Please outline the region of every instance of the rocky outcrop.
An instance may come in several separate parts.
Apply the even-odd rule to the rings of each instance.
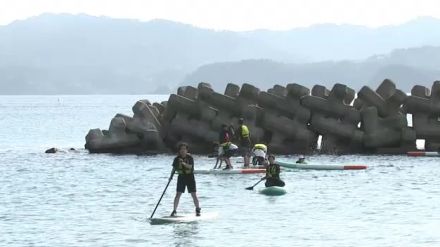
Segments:
[[[402,153],[415,148],[416,139],[425,139],[428,150],[440,148],[440,82],[435,82],[431,92],[422,86],[414,86],[410,97],[398,89],[392,81],[384,80],[375,91],[368,87],[363,87],[356,96],[355,91],[346,85],[336,83],[331,90],[318,84],[310,90],[300,84],[275,85],[266,91],[262,91],[250,84],[236,85],[231,83],[226,86],[224,93],[215,92],[208,83],[200,83],[197,87],[187,86],[178,88],[176,94],[171,94],[168,101],[152,104],[147,100],[139,100],[133,107],[133,116],[118,114],[112,119],[108,130],[93,129],[87,134],[85,147],[91,152],[130,153],[163,153],[175,151],[178,142],[188,142],[192,153],[206,154],[212,152],[213,143],[218,141],[218,134],[222,124],[237,126],[239,118],[243,118],[251,133],[251,142],[267,144],[271,153],[286,154],[319,152],[326,153]],[[407,113],[412,114],[413,127],[407,125]],[[322,136],[321,149],[317,150],[318,136]]]
[[[406,113],[402,107],[407,97],[405,93],[397,89],[394,83],[389,80],[384,80],[380,86],[375,91],[365,86],[359,91],[358,96],[354,105],[357,109],[361,110],[362,122],[361,127],[365,134],[363,143],[365,149],[371,149],[367,152],[386,153],[405,153],[416,148],[415,144],[416,138],[416,134],[414,130],[408,126]]]
[[[417,139],[425,139],[425,151],[436,151],[440,150],[440,81],[435,81],[432,86],[431,91],[427,88],[419,85],[414,86],[411,92],[411,96],[407,97],[405,103],[406,111],[412,115],[412,124],[416,133]]]
[[[309,109],[305,108],[300,102],[301,97],[309,95],[310,89],[297,84],[288,84],[285,88],[281,86],[277,85],[265,92],[261,92],[258,98],[258,105],[264,109],[264,113],[261,125],[266,134],[266,142],[270,148],[270,152],[283,154],[300,153],[312,153],[316,148],[318,135],[310,129],[307,123],[309,122],[311,113]]]
[[[312,90],[312,95],[303,97],[300,103],[310,109],[312,113],[310,124],[311,129],[322,136],[321,145],[321,150],[326,153],[356,153],[362,151],[363,133],[358,127],[360,120],[360,112],[350,105],[353,100],[355,95],[355,91],[345,85],[337,84],[329,91],[323,86],[317,85]]]
[[[121,114],[117,114],[112,120],[108,131],[102,131],[99,129],[91,129],[87,135],[85,148],[94,153],[160,153],[168,151],[163,142],[161,134],[161,127],[162,125],[158,119],[160,116],[160,112],[156,107],[146,100],[140,100],[134,105],[132,109],[134,113],[133,117],[128,116]]]

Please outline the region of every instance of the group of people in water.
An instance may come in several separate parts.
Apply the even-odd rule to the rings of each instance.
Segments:
[[[225,169],[233,169],[230,159],[232,156],[241,155],[244,160],[244,168],[250,167],[251,154],[253,154],[252,164],[255,166],[264,166],[266,170],[266,175],[262,179],[266,179],[265,186],[268,187],[275,186],[284,187],[285,183],[280,178],[280,166],[275,161],[275,156],[272,154],[267,154],[267,146],[264,144],[255,144],[252,149],[249,129],[244,123],[244,121],[241,117],[238,121],[239,125],[236,131],[232,126],[223,124],[219,134],[219,142],[216,146],[218,150],[217,162],[225,161],[226,165]],[[178,146],[178,154],[175,158],[172,165],[172,171],[169,180],[170,182],[176,172],[178,175],[176,193],[174,200],[174,207],[171,216],[176,216],[178,206],[181,195],[187,190],[191,194],[195,207],[196,216],[201,216],[201,210],[196,192],[196,183],[194,175],[194,159],[188,152],[189,148],[187,143],[180,143]],[[304,155],[300,155],[296,163],[306,163]],[[237,140],[240,146],[235,145],[231,140]]]

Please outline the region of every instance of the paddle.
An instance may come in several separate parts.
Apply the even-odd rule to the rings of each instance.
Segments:
[[[266,177],[264,177],[262,178],[256,183],[252,186],[251,187],[247,187],[246,190],[254,190],[252,189],[262,181],[266,179]]]
[[[156,210],[158,207],[167,189],[174,175],[174,172],[173,172],[170,177],[166,186],[159,200],[156,205],[154,210],[150,217],[150,219],[152,219],[156,211]]]

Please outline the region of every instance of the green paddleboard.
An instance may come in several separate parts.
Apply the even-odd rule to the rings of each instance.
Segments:
[[[287,192],[283,187],[273,186],[269,187],[267,187],[259,190],[259,193],[270,196],[278,196],[286,194]]]

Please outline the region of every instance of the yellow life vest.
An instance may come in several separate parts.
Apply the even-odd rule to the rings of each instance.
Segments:
[[[265,151],[263,152],[267,152],[267,146],[263,144],[255,144],[254,147],[254,149],[259,149]]]
[[[241,128],[241,137],[244,138],[249,138],[250,133],[248,127],[246,125],[242,125]]]
[[[277,172],[277,167],[274,163],[273,165],[269,165],[266,172],[268,173],[266,174],[270,176],[268,177],[278,178],[279,176],[279,174]]]
[[[238,147],[231,142],[227,142],[223,143],[220,145],[223,149],[223,151],[225,151],[233,149],[237,149]]]
[[[231,143],[232,142],[225,142],[220,145],[220,146],[224,148],[229,146]]]
[[[184,164],[179,163],[176,168],[176,172],[180,175],[188,174],[192,174],[192,169],[189,169],[184,166],[182,165]],[[184,162],[187,163],[189,159],[187,157],[185,158],[181,158],[183,163]]]

